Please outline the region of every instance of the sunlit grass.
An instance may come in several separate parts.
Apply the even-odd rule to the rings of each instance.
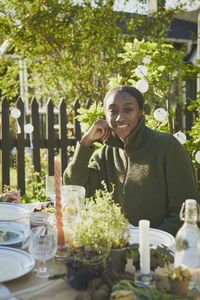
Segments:
[[[41,172],[35,172],[34,169],[32,161],[32,156],[29,154],[25,153],[25,193],[23,196],[21,191],[22,200],[21,201],[22,203],[40,201],[47,201],[45,189],[45,175],[47,172],[47,163],[44,158],[46,151],[41,151]],[[18,187],[18,175],[16,165],[16,160],[15,162],[16,157],[12,156],[11,161],[12,161],[12,165],[9,170],[10,174],[10,184],[9,186],[5,186],[3,187],[3,191],[5,192],[9,190],[19,190]],[[2,181],[0,177],[0,179],[0,184]],[[1,186],[2,188],[2,183]]]
[[[10,189],[18,190],[17,189],[17,172],[16,168],[12,168],[11,166],[10,171]]]

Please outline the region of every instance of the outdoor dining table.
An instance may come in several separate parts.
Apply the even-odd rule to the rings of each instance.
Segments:
[[[1,283],[0,286],[0,300],[10,299],[11,300],[34,300],[38,299],[38,300],[42,299],[43,300],[47,299],[68,300],[73,300],[79,292],[69,285],[64,278],[48,280],[48,278],[42,279],[36,277],[32,271],[27,274],[17,279],[2,283],[4,286],[8,288],[11,294],[15,296],[14,298],[6,298],[2,297],[1,290]],[[47,265],[52,274],[61,274],[66,272],[66,268],[63,260],[51,259]],[[193,294],[193,300],[200,300],[200,293],[198,292]]]
[[[7,281],[0,283],[0,300],[10,299],[11,300],[41,300],[49,299],[66,300],[71,300],[75,299],[79,291],[75,289],[66,281],[66,277],[57,279],[39,278],[35,277],[33,269],[31,271],[24,275],[15,279]],[[65,259],[60,259],[54,258],[46,262],[49,271],[51,275],[66,274],[67,270],[65,264]],[[199,290],[195,292],[194,300],[200,300],[200,292]],[[29,223],[29,217],[24,219],[21,219],[17,222],[24,223]],[[198,278],[198,282],[200,287],[200,272]],[[10,296],[6,298],[6,294],[8,294],[8,292]],[[16,249],[21,249],[21,246]],[[28,250],[22,250],[25,251],[28,253]]]
[[[33,270],[27,274],[19,278],[3,283],[3,285],[9,289],[11,294],[14,293],[19,292],[16,298],[21,300],[50,299],[67,300],[71,300],[75,299],[76,295],[77,295],[78,291],[71,287],[66,281],[67,280],[62,278],[58,279],[48,280],[48,278],[43,278],[45,279],[38,278],[34,275]],[[60,274],[66,272],[66,268],[63,260],[51,259],[47,264],[48,268],[52,274]],[[2,298],[1,289],[1,283],[0,286],[0,299]],[[28,288],[33,288],[32,290]]]
[[[5,292],[6,288],[10,291],[7,291],[15,296],[12,300],[20,299],[21,300],[31,299],[34,300],[39,299],[37,300],[44,299],[73,300],[78,292],[78,291],[73,288],[66,282],[66,278],[62,278],[53,280],[48,280],[48,278],[38,278],[34,275],[34,271],[32,270],[24,275],[12,280],[6,281],[0,283],[0,300],[5,299],[10,299],[5,297],[6,293]],[[51,275],[60,274],[66,273],[67,270],[63,259],[58,259],[54,258],[46,262],[49,271]],[[16,221],[16,225],[19,221],[19,223],[29,224],[29,217],[26,216]],[[22,249],[22,245],[17,247],[13,247],[13,249],[18,249],[24,251],[28,253],[28,249]],[[35,263],[38,264],[37,260]],[[15,297],[16,292],[17,294]]]

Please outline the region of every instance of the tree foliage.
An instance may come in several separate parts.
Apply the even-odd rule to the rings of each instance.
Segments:
[[[185,53],[184,49],[176,49],[173,45],[166,42],[163,38],[156,41],[152,41],[138,40],[136,37],[133,42],[127,42],[123,48],[124,51],[118,54],[123,64],[128,64],[132,66],[131,72],[128,74],[119,73],[117,77],[111,78],[111,85],[117,85],[121,83],[127,83],[137,87],[137,83],[141,78],[147,82],[149,86],[148,91],[144,95],[145,99],[151,104],[152,108],[163,107],[168,111],[169,130],[174,133],[175,128],[173,120],[174,118],[174,108],[177,103],[183,104],[183,92],[186,84],[185,81],[191,79],[196,79],[197,74],[200,72],[200,67],[184,62]],[[142,70],[142,66],[146,68],[147,72],[146,74],[138,75],[138,68]]]
[[[97,8],[93,8],[90,1],[84,1],[82,6],[75,4],[71,1],[48,0],[20,1],[4,0],[4,5],[1,9],[1,25],[6,19],[7,23],[7,28],[5,38],[9,39],[14,49],[15,54],[25,59],[29,70],[29,83],[32,88],[37,83],[42,94],[57,97],[65,95],[72,98],[81,97],[80,100],[89,98],[96,99],[105,93],[107,79],[107,75],[119,70],[119,66],[115,63],[116,59],[116,55],[122,45],[123,37],[121,29],[116,25],[120,15],[112,10],[113,0],[107,0],[105,4],[101,1],[96,2]],[[7,84],[10,77],[7,73]],[[8,85],[7,93],[10,91]],[[119,18],[123,18],[122,14]]]
[[[0,10],[0,41],[9,40],[11,46],[10,50],[12,55],[8,59],[1,59],[0,73],[4,75],[1,79],[2,95],[12,96],[19,93],[19,85],[17,73],[17,63],[19,57],[23,58],[27,65],[28,69],[28,76],[29,92],[36,86],[41,96],[51,96],[54,100],[64,95],[68,99],[78,97],[80,101],[86,102],[88,98],[97,102],[101,101],[106,91],[109,78],[120,72],[129,74],[130,66],[121,64],[117,55],[121,50],[125,42],[132,41],[134,36],[143,37],[143,38],[155,35],[155,39],[166,34],[168,25],[173,16],[174,11],[160,9],[157,14],[149,18],[145,16],[121,13],[113,10],[114,0],[96,0],[92,6],[92,1],[88,0],[82,0],[81,5],[75,3],[71,0],[2,0]]]

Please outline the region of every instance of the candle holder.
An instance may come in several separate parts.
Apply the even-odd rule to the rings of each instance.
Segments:
[[[58,260],[66,259],[67,258],[69,254],[69,250],[67,246],[65,245],[59,245],[57,249],[57,251],[55,255],[55,258]]]
[[[149,287],[153,285],[154,277],[154,272],[152,271],[151,270],[149,274],[142,274],[140,269],[136,273],[136,277],[135,282],[136,282],[138,286],[144,287],[146,287],[144,286]]]

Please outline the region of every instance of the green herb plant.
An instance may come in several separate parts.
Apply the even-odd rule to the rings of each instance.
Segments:
[[[98,251],[104,251],[105,249],[116,248],[122,248],[127,246],[129,238],[128,220],[127,219],[122,212],[120,205],[114,202],[113,197],[113,189],[110,193],[103,182],[104,189],[97,190],[95,194],[90,198],[86,199],[86,207],[80,214],[79,222],[77,222],[78,229],[77,240],[80,245],[84,245],[86,250]]]
[[[181,300],[192,299],[189,297],[185,297],[177,295],[170,294],[163,291],[159,291],[154,287],[153,286],[147,287],[143,286],[145,287],[138,286],[135,282],[128,280],[120,280],[119,282],[114,285],[113,285],[111,295],[113,300],[122,299],[126,299],[121,297],[123,291],[130,291],[134,292],[135,300],[136,299],[140,300],[145,299],[162,300],[183,299]],[[134,298],[125,298],[127,299],[134,299]]]
[[[172,250],[171,250],[167,247],[165,245],[157,246],[155,249],[155,247],[151,245],[150,250],[150,254],[151,270],[155,270],[158,266],[159,267],[163,268],[165,265],[168,266],[174,262],[174,258]],[[135,266],[136,270],[140,268],[140,259],[139,248],[139,244],[133,244],[126,252],[125,260],[127,261],[128,258],[133,260],[133,265]]]

